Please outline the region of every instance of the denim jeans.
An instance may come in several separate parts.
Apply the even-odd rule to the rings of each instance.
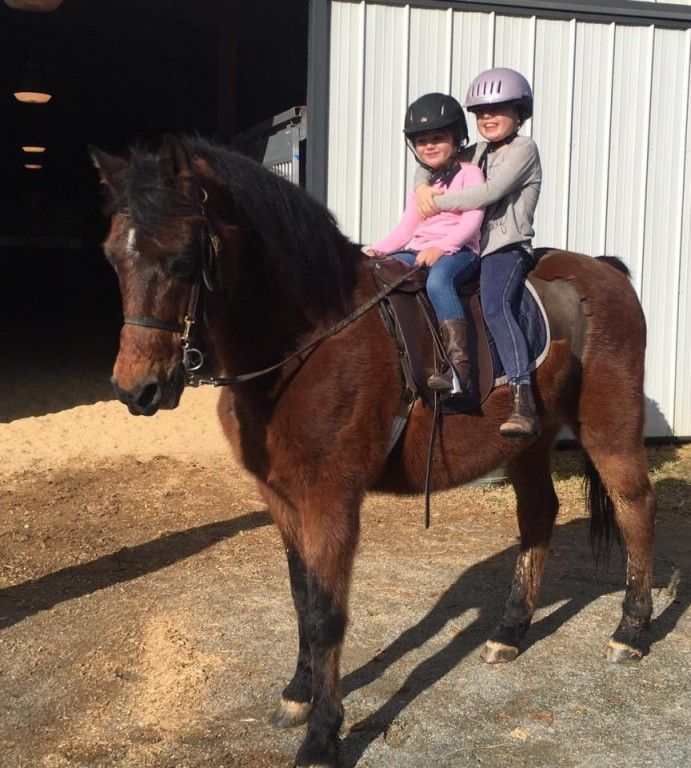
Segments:
[[[482,258],[480,283],[482,307],[484,318],[495,342],[497,350],[509,382],[513,384],[530,384],[529,359],[527,345],[523,332],[516,319],[520,304],[521,291],[526,271],[523,255],[520,250],[490,253]]]
[[[439,323],[451,319],[465,319],[464,309],[457,292],[457,287],[472,277],[476,272],[479,265],[479,256],[466,247],[453,253],[443,255],[428,271],[426,286],[427,294],[434,309]],[[415,265],[416,252],[410,251],[403,251],[391,254],[392,258],[398,259],[411,267]]]

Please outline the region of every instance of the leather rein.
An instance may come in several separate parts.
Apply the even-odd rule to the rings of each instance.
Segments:
[[[198,323],[197,319],[200,296],[204,288],[211,292],[215,290],[217,280],[214,274],[221,249],[220,239],[213,230],[204,206],[208,198],[206,191],[201,189],[201,207],[183,215],[202,218],[202,245],[201,258],[195,265],[195,278],[191,291],[187,309],[183,322],[163,320],[152,316],[125,316],[122,323],[180,334],[180,343],[183,353],[183,363],[187,386],[211,385],[215,387],[239,385],[264,376],[281,368],[292,360],[297,359],[311,351],[324,341],[340,332],[368,311],[376,306],[390,293],[416,273],[422,267],[416,266],[389,284],[343,319],[285,358],[265,368],[229,377],[203,377],[198,374],[204,363],[204,354],[194,339],[193,332]],[[120,211],[121,215],[129,216],[128,211]]]

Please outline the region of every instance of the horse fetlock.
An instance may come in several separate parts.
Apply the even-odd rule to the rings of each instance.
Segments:
[[[296,756],[295,764],[297,768],[339,768],[340,764],[339,754],[340,752],[340,740],[338,736],[330,737],[312,732],[310,732],[300,747]]]
[[[610,644],[615,643],[617,647],[630,648],[640,656],[645,652],[645,642],[643,637],[645,632],[649,625],[649,617],[646,615],[632,616],[625,614],[610,640]]]

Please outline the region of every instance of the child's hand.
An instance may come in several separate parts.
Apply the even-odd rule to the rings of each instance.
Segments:
[[[431,267],[444,255],[444,251],[440,248],[435,246],[431,246],[420,251],[416,257],[416,265],[420,266],[425,265],[423,266]]]
[[[439,190],[434,189],[426,184],[422,184],[415,188],[415,194],[417,210],[420,217],[425,219],[440,212],[434,202],[434,197],[443,193]]]
[[[380,252],[370,247],[366,248],[364,248],[363,251],[366,255],[372,258],[382,257],[380,256],[384,255]]]

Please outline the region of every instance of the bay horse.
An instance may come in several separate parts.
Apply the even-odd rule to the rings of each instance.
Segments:
[[[106,190],[112,223],[103,249],[119,280],[125,318],[112,379],[118,397],[133,414],[149,415],[178,404],[187,376],[183,363],[184,319],[196,322],[219,370],[231,378],[219,397],[218,412],[224,431],[239,461],[254,477],[284,542],[298,627],[298,662],[273,718],[282,728],[307,722],[307,732],[295,758],[297,766],[337,766],[339,759],[339,731],[343,718],[339,663],[348,614],[348,595],[359,530],[359,511],[367,489],[416,493],[423,489],[432,410],[416,400],[403,433],[392,450],[387,446],[404,390],[397,349],[377,310],[368,310],[329,339],[261,376],[245,381],[239,375],[272,367],[377,294],[362,250],[340,232],[330,212],[304,191],[242,156],[203,139],[167,138],[156,155],[133,150],[125,160],[92,148],[92,157]],[[642,436],[644,413],[643,378],[646,327],[641,307],[629,280],[615,262],[557,250],[538,261],[534,274],[544,280],[567,283],[575,293],[581,333],[550,320],[552,339],[549,354],[532,378],[543,431],[536,440],[502,438],[497,431],[510,408],[508,387],[497,387],[479,409],[442,418],[434,451],[434,489],[462,485],[504,463],[516,493],[520,546],[512,585],[502,619],[484,647],[484,660],[493,663],[515,659],[534,612],[558,504],[550,472],[551,452],[559,429],[567,424],[585,450],[592,537],[603,545],[620,531],[628,556],[623,615],[605,651],[610,662],[634,661],[645,653],[644,632],[650,620],[655,503]]]

